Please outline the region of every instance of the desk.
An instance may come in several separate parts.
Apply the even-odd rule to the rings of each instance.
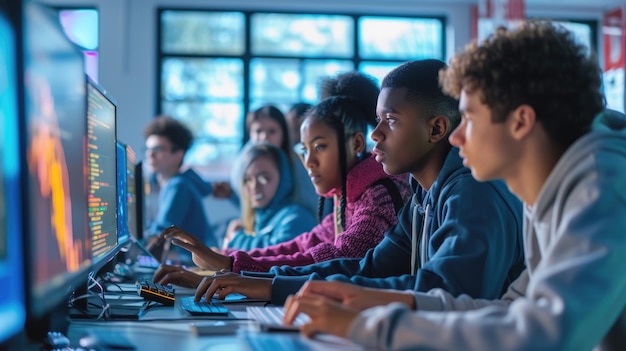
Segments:
[[[210,323],[206,318],[199,318],[187,315],[179,305],[174,306],[160,306],[148,309],[139,321],[111,321],[73,320],[70,324],[67,335],[72,342],[72,346],[77,346],[79,338],[91,332],[112,338],[119,335],[128,340],[139,351],[179,350],[190,351],[267,350],[273,351],[286,350],[296,350],[300,351],[313,350],[327,351],[332,350],[360,350],[362,349],[344,340],[325,335],[313,340],[302,337],[299,333],[289,332],[260,332],[257,324],[250,321],[242,321],[242,326],[234,333],[223,335],[203,335],[197,336],[192,333],[190,325],[194,323]],[[236,318],[248,318],[245,310],[246,306],[259,304],[234,303],[226,305]],[[185,296],[177,288],[177,296]],[[212,317],[213,321],[220,320]]]

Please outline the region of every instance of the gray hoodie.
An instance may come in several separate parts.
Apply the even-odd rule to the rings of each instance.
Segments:
[[[626,116],[612,111],[604,111],[594,120],[593,131],[580,138],[566,151],[550,174],[540,193],[534,206],[525,208],[524,239],[527,268],[499,301],[474,300],[465,295],[455,297],[438,288],[426,293],[415,293],[415,301],[419,311],[415,312],[400,304],[372,308],[361,313],[350,326],[349,338],[360,344],[380,349],[441,350],[626,350],[626,220]]]

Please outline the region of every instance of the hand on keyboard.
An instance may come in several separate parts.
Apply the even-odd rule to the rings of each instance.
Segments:
[[[179,298],[182,308],[189,313],[193,315],[218,316],[229,316],[229,310],[220,303],[215,301],[208,302],[204,299],[202,299],[198,302],[194,301],[194,296]]]
[[[299,327],[309,322],[310,318],[304,314],[299,314],[293,324],[288,326],[283,323],[285,313],[285,309],[280,306],[267,306],[263,307],[259,306],[248,306],[246,308],[249,318],[256,320],[261,325],[272,329],[291,330],[298,330]]]

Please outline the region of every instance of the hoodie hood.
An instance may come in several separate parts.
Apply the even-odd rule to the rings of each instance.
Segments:
[[[277,211],[291,203],[291,196],[294,186],[294,182],[290,164],[283,151],[279,152],[280,157],[279,168],[279,178],[280,176],[278,187],[272,199],[265,208],[256,209],[256,214],[255,227],[260,228],[264,227]],[[244,150],[242,154],[241,165],[247,165],[251,162],[246,157],[246,150]],[[239,187],[242,178],[246,170],[244,167],[240,167],[238,177],[237,176]],[[247,148],[253,147],[255,145],[251,144]]]
[[[590,132],[582,136],[571,145],[561,157],[550,174],[538,196],[534,211],[539,216],[548,211],[555,197],[563,195],[556,193],[562,190],[560,184],[568,184],[572,177],[579,177],[590,172],[595,172],[608,166],[620,165],[626,171],[626,115],[612,110],[604,110],[594,118]]]
[[[462,160],[459,154],[459,149],[456,147],[452,147],[448,154],[436,179],[433,183],[429,191],[425,190],[412,175],[409,174],[409,181],[412,191],[416,194],[418,202],[422,203],[427,195],[432,198],[438,198],[444,184],[447,184],[448,179],[449,179],[463,173],[470,173],[471,171],[467,168],[463,166]]]

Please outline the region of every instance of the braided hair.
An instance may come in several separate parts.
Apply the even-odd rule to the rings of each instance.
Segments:
[[[358,133],[366,134],[369,116],[364,110],[355,98],[347,96],[330,96],[308,111],[305,118],[321,122],[336,131],[339,156],[339,165],[342,178],[342,183],[340,205],[340,214],[342,230],[344,229],[345,221],[346,196],[347,162],[347,158],[345,145],[349,138]],[[321,222],[324,212],[324,198],[320,197],[318,205],[318,218]]]

